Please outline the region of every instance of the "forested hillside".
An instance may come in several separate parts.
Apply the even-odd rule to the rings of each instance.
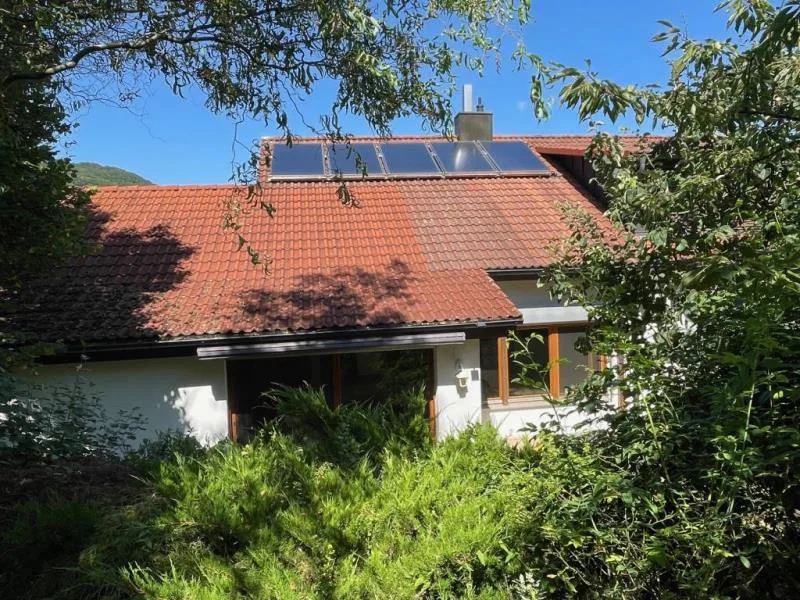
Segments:
[[[87,185],[94,186],[117,185],[149,185],[153,183],[139,175],[117,167],[101,165],[96,163],[88,162],[79,162],[74,165],[76,172],[75,184],[83,186]]]

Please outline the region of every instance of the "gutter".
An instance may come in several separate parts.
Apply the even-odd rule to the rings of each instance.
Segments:
[[[496,269],[485,269],[486,273],[495,281],[501,281],[525,279],[540,278],[546,270],[540,267],[533,267],[531,268],[520,268],[504,269],[500,268]]]
[[[196,349],[199,360],[208,360],[224,358],[248,358],[275,355],[306,355],[397,350],[426,349],[448,345],[461,345],[467,340],[464,332],[451,331],[451,332],[343,339],[291,341],[262,344],[246,344],[211,346]]]
[[[247,334],[227,334],[203,336],[193,336],[164,340],[101,343],[81,346],[67,346],[65,350],[54,355],[41,357],[41,362],[50,364],[79,362],[87,360],[100,361],[189,356],[199,356],[201,349],[223,345],[248,346],[293,343],[307,341],[342,340],[373,338],[378,339],[413,334],[452,332],[478,333],[490,329],[512,328],[522,322],[522,316],[502,319],[438,324],[405,325],[383,328],[352,328],[335,330]]]

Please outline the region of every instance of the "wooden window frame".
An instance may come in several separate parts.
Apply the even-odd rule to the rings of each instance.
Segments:
[[[558,399],[561,395],[560,384],[561,377],[559,360],[560,354],[560,334],[562,329],[569,329],[575,325],[541,325],[527,324],[517,328],[515,331],[547,330],[548,361],[552,364],[548,374],[549,396],[554,399]],[[499,401],[504,405],[508,405],[511,398],[515,402],[523,402],[543,399],[547,394],[534,392],[529,395],[515,396],[510,396],[510,358],[508,348],[508,336],[497,337],[498,383],[498,395],[486,399],[490,401]],[[601,364],[605,364],[607,359],[604,355],[599,358]],[[592,358],[590,355],[587,359],[587,364],[591,365]]]
[[[560,357],[560,332],[558,327],[554,326],[547,327],[548,333],[548,362],[552,365],[549,371],[549,390],[551,398],[558,399],[560,396],[560,362],[557,361]]]
[[[507,404],[510,394],[509,358],[508,347],[508,338],[505,336],[497,338],[498,384],[498,392],[503,404]]]

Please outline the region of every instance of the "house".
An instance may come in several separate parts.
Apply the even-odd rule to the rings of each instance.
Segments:
[[[586,211],[606,227],[601,198],[582,155],[591,139],[585,136],[491,136],[491,113],[464,111],[456,119],[459,143],[431,137],[353,140],[351,149],[309,139],[289,147],[266,139],[267,162],[257,202],[276,206],[275,215],[254,209],[243,217],[242,236],[272,259],[267,272],[252,265],[230,231],[223,231],[223,216],[231,201],[252,202],[242,189],[229,185],[105,187],[94,195],[88,235],[94,250],[39,281],[12,321],[40,339],[64,342],[63,351],[39,367],[36,382],[63,383],[74,379],[77,363],[111,409],[141,407],[152,429],[181,428],[208,444],[228,436],[240,437],[257,415],[261,392],[273,382],[323,384],[332,403],[346,402],[350,396],[368,394],[384,352],[415,351],[428,367],[429,416],[434,434],[440,439],[476,421],[489,421],[507,436],[551,410],[538,393],[516,385],[505,339],[510,331],[541,333],[545,342],[536,348],[539,360],[565,359],[549,376],[554,394],[581,379],[597,360],[577,353],[574,344],[586,327],[586,312],[580,307],[558,305],[536,282],[541,270],[553,261],[549,245],[570,235],[559,206],[566,203]],[[357,206],[343,206],[338,191],[345,184]]]

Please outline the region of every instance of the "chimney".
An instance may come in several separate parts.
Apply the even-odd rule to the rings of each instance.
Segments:
[[[492,118],[492,113],[485,112],[480,96],[478,99],[477,107],[473,111],[472,102],[472,85],[466,84],[463,88],[463,104],[462,111],[457,114],[455,118],[455,130],[456,136],[459,141],[473,141],[477,140],[486,141],[492,140],[493,135]]]

